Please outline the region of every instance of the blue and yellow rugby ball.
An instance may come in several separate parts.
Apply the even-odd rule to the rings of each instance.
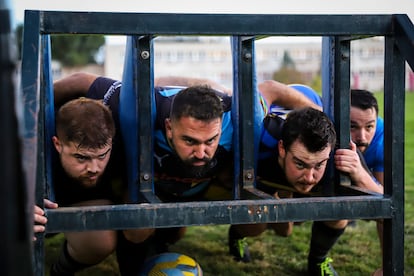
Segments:
[[[169,253],[164,253],[151,257],[144,262],[143,267],[139,275],[142,276],[203,276],[202,270],[199,264],[192,258],[183,254],[168,252]]]

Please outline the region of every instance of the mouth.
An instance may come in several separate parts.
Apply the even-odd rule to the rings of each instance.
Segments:
[[[368,147],[368,143],[356,143],[356,146],[359,147],[364,147],[362,148]]]
[[[197,160],[199,161],[193,161],[192,164],[194,166],[203,166],[207,163],[206,162],[202,160]]]
[[[85,181],[93,183],[97,181],[98,177],[98,175],[94,174],[96,175],[88,175],[82,178],[85,180]]]
[[[316,185],[316,184],[312,182],[312,183],[305,182],[301,182],[297,184],[299,185],[298,186],[302,189],[306,191],[308,191]]]
[[[196,158],[191,158],[189,163],[193,166],[199,167],[201,166],[205,166],[210,160],[211,159],[205,158],[200,159]]]

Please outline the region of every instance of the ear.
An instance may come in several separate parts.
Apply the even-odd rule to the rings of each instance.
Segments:
[[[171,120],[170,118],[166,118],[165,121],[165,129],[167,138],[170,139],[172,138],[172,131]]]
[[[282,140],[279,140],[278,143],[278,149],[279,155],[281,158],[285,158],[286,152],[284,145]]]
[[[62,145],[58,137],[57,136],[53,136],[52,139],[53,144],[56,150],[56,151],[60,153],[61,151]]]

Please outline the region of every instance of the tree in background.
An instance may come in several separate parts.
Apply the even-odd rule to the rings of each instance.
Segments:
[[[105,39],[103,35],[52,35],[51,38],[52,60],[57,60],[61,62],[63,66],[76,66],[97,63],[95,58],[101,46],[105,44]]]
[[[321,70],[318,70],[317,74],[314,77],[311,82],[309,86],[313,88],[318,94],[322,96],[322,83]]]
[[[51,41],[52,59],[60,62],[64,66],[68,66],[70,67],[97,63],[95,58],[98,52],[105,42],[105,39],[103,35],[51,35]],[[23,25],[21,24],[16,29],[16,36],[18,41],[19,51],[19,57],[21,60],[21,54],[23,35]]]
[[[305,84],[305,80],[303,75],[300,71],[296,70],[295,63],[287,51],[286,52],[285,50],[280,69],[273,74],[273,79],[283,83],[289,84],[298,83]]]

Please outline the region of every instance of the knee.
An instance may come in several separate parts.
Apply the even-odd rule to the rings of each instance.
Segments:
[[[89,264],[94,264],[98,263],[107,257],[115,251],[117,240],[116,231],[94,231],[92,232],[84,232],[87,233],[84,237],[79,235],[73,236],[67,234],[67,248],[70,255],[76,260],[82,263]]]
[[[116,247],[117,241],[117,236],[115,231],[104,231],[106,232],[98,242],[95,246],[96,252],[101,252],[101,254],[102,258],[106,258],[109,255],[113,253]]]
[[[347,224],[348,224],[348,220],[341,220],[337,221],[325,221],[324,224],[329,227],[335,229],[342,229],[346,228]]]

